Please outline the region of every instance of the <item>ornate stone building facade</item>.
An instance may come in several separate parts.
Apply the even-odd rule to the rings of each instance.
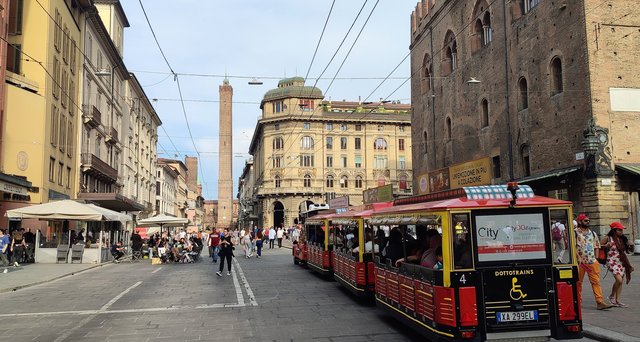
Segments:
[[[320,89],[304,85],[304,79],[299,76],[281,80],[276,88],[267,92],[261,103],[262,115],[257,124],[250,147],[253,162],[243,175],[249,175],[240,181],[239,195],[252,194],[252,202],[240,197],[241,210],[249,209],[244,222],[254,216],[257,226],[291,226],[297,222],[302,208],[309,204],[327,203],[329,198],[347,196],[351,205],[362,204],[363,193],[365,189],[392,184],[396,195],[411,194],[412,164],[411,145],[410,105],[395,103],[372,103],[324,101]]]
[[[573,200],[576,212],[589,213],[594,227],[606,227],[613,219],[635,228],[638,224],[638,178],[640,174],[640,149],[635,132],[640,126],[637,114],[640,108],[640,68],[637,63],[640,42],[630,36],[638,30],[640,15],[632,8],[638,3],[632,0],[611,1],[605,6],[586,1],[564,2],[518,0],[493,2],[484,0],[464,1],[422,0],[411,16],[412,121],[414,174],[423,174],[455,164],[481,158],[491,158],[493,183],[515,180],[531,185],[538,194]]]

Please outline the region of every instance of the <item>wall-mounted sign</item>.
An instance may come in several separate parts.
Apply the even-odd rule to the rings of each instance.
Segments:
[[[330,208],[334,209],[337,208],[345,208],[349,206],[349,197],[347,196],[343,196],[341,197],[337,197],[330,200],[329,203]]]
[[[9,183],[1,181],[0,182],[0,191],[8,193],[16,194],[26,196],[28,195],[28,191],[27,188]]]
[[[429,193],[429,189],[428,184],[429,186],[429,181],[428,174],[426,173],[418,176],[418,194],[420,195]]]
[[[491,184],[491,163],[490,158],[483,158],[455,165],[449,168],[449,174],[451,185],[451,189],[459,188],[469,186],[475,186]]]
[[[449,168],[444,168],[428,173],[429,181],[429,193],[442,191],[450,189]]]
[[[384,202],[388,202],[393,200],[393,188],[391,183],[386,185],[370,189],[363,191],[363,202],[364,204]]]

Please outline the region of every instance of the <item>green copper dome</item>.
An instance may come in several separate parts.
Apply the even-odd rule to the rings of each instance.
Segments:
[[[320,99],[324,98],[322,92],[319,88],[310,86],[304,86],[304,78],[300,77],[293,77],[280,80],[278,83],[278,88],[267,91],[263,98],[261,106],[266,102],[280,99],[293,98],[303,98]]]

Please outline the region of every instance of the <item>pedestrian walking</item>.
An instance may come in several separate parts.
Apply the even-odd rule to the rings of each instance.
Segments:
[[[298,227],[295,227],[292,232],[291,234],[291,238],[293,243],[297,243],[299,239],[300,233],[300,231]]]
[[[610,232],[602,239],[601,244],[608,249],[606,264],[609,270],[614,276],[615,280],[609,298],[610,304],[617,307],[626,307],[628,306],[620,301],[623,283],[625,276],[627,285],[631,278],[631,273],[634,269],[631,265],[626,254],[628,250],[628,238],[623,234],[624,226],[619,222],[614,222],[610,224]]]
[[[263,234],[261,230],[258,230],[257,234],[256,232],[255,247],[256,245],[257,258],[261,258],[262,249],[263,245]]]
[[[564,255],[567,245],[566,228],[564,224],[559,220],[553,223],[551,230],[552,234],[553,249],[555,258],[557,263],[563,263],[564,259]]]
[[[605,303],[602,293],[600,282],[600,273],[599,264],[596,260],[596,256],[600,247],[600,243],[595,233],[589,228],[590,220],[586,214],[580,214],[577,218],[578,229],[576,231],[576,248],[579,273],[578,295],[581,299],[582,285],[585,273],[587,273],[597,305],[597,310],[604,310],[612,307],[612,305]]]
[[[12,258],[12,262],[15,267],[20,266],[18,261],[22,262],[26,248],[26,243],[23,236],[23,229],[14,231],[12,238],[11,244]]]
[[[220,252],[219,250],[220,262],[219,271],[215,273],[221,277],[224,269],[224,264],[226,259],[227,265],[228,270],[227,275],[231,275],[231,265],[232,259],[234,255],[233,251],[235,248],[232,242],[231,236],[225,231],[225,237],[220,243]]]
[[[281,248],[282,248],[282,242],[284,234],[284,230],[282,227],[278,227],[276,234],[277,239],[278,243],[278,247]]]
[[[0,229],[0,261],[4,267],[8,266],[9,263],[7,258],[7,254],[9,250],[10,240],[9,242],[9,238],[6,234],[5,236],[5,231],[4,229]],[[6,273],[6,268],[5,271]]]
[[[245,258],[251,258],[252,256],[252,244],[253,246],[251,234],[247,231],[243,236],[241,241],[244,246],[244,250]]]
[[[275,230],[274,227],[271,227],[269,230],[269,248],[272,249],[274,248],[274,243],[277,235]]]
[[[219,250],[220,238],[221,240],[220,234],[216,228],[213,228],[212,232],[209,235],[209,244],[208,242],[209,252],[213,263],[217,263]]]

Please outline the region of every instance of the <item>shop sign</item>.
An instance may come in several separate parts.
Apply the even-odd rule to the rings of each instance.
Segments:
[[[449,168],[449,174],[451,185],[451,189],[472,186],[488,185],[491,184],[491,162],[489,157],[454,165]]]
[[[333,209],[336,208],[347,208],[349,205],[349,197],[347,196],[341,196],[343,197],[338,197],[334,198],[329,201],[329,207]]]
[[[388,202],[393,200],[393,188],[391,183],[386,185],[370,189],[363,191],[363,202],[364,204],[384,202]]]
[[[0,182],[0,191],[2,191],[6,193],[18,194],[19,195],[27,196],[28,194],[27,188],[9,183],[1,181]]]
[[[429,191],[430,193],[442,191],[450,189],[449,168],[444,168],[428,173],[429,181]]]
[[[428,174],[426,173],[418,176],[418,194],[421,195],[429,193],[429,181]]]

